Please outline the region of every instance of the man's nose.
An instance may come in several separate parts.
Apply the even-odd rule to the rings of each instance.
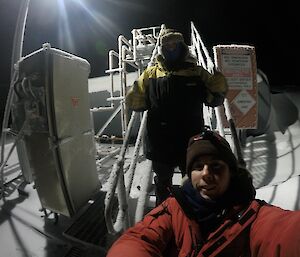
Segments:
[[[167,44],[166,43],[166,48],[170,51],[172,51],[176,49],[177,44],[175,42],[171,42]]]
[[[168,49],[170,51],[174,51],[176,48],[176,44],[175,46],[173,45],[169,46]]]
[[[205,164],[203,167],[202,171],[202,175],[204,179],[210,179],[212,176],[212,174],[210,170],[209,169],[209,165]]]

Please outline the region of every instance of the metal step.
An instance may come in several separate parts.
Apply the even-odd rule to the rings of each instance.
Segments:
[[[89,246],[93,245],[94,246],[105,247],[106,243],[106,239],[107,231],[106,225],[104,217],[104,207],[105,209],[104,201],[106,192],[100,191],[95,198],[83,212],[78,215],[73,222],[63,233],[64,236],[70,239],[84,244]]]

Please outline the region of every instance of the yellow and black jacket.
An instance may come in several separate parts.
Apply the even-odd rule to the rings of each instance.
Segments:
[[[158,55],[155,65],[147,68],[141,75],[131,88],[126,97],[126,104],[129,109],[136,111],[141,111],[148,110],[148,115],[145,140],[146,144],[146,156],[148,159],[170,163],[175,165],[180,161],[185,161],[185,152],[189,138],[194,135],[200,132],[204,125],[203,116],[203,104],[214,107],[222,104],[228,89],[228,86],[225,78],[219,71],[212,75],[194,62],[184,62],[177,68],[171,70],[167,69],[162,56]]]

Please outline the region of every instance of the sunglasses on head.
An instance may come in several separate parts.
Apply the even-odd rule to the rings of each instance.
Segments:
[[[191,145],[196,142],[200,140],[207,140],[211,142],[215,147],[219,149],[221,147],[222,149],[226,149],[228,152],[228,148],[231,149],[231,148],[228,142],[216,132],[209,130],[211,129],[205,128],[201,133],[192,138],[192,140],[189,145]]]

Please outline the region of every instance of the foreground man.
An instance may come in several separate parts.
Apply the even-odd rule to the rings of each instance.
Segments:
[[[125,232],[113,245],[109,251],[107,257],[139,257],[174,256],[184,257],[189,256],[206,257],[211,256],[250,257],[300,257],[300,211],[288,211],[268,204],[263,201],[255,199],[255,190],[252,184],[252,179],[248,171],[238,167],[237,161],[226,140],[212,131],[206,131],[201,134],[191,138],[187,152],[187,166],[186,170],[189,178],[181,188],[160,205],[147,214],[143,220]]]

